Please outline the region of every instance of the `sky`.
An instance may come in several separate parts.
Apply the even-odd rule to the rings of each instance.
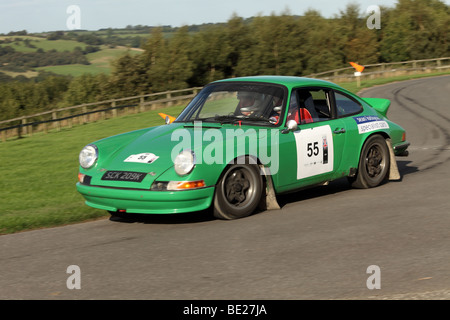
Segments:
[[[8,0],[0,0],[0,33],[7,33],[11,31],[17,31],[26,30],[30,33],[63,30],[69,30],[75,26],[80,26],[76,29],[95,30],[103,28],[123,28],[129,25],[138,25],[157,26],[170,25],[174,27],[185,25],[225,22],[234,14],[244,18],[260,15],[280,14],[288,9],[291,14],[301,15],[309,9],[317,10],[325,17],[332,17],[339,14],[350,3],[358,3],[363,14],[370,5],[394,7],[397,0],[346,0],[342,1],[330,0],[192,0]],[[69,8],[75,5],[79,10],[79,14]],[[445,3],[450,4],[450,0],[444,0]]]

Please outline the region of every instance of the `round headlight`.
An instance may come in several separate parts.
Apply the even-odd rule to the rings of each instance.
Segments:
[[[86,145],[81,151],[79,155],[79,162],[81,167],[85,169],[87,169],[93,166],[98,157],[98,150],[96,146],[94,145]]]
[[[193,169],[195,165],[195,155],[193,151],[189,150],[184,150],[180,153],[179,153],[175,159],[174,164],[174,168],[177,174],[181,175],[185,175],[191,172]]]

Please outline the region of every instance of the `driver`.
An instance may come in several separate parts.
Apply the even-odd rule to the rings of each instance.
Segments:
[[[237,112],[245,116],[249,116],[253,113],[258,109],[260,105],[257,93],[244,91],[240,91],[237,93],[237,97],[239,101],[239,103],[237,108]]]

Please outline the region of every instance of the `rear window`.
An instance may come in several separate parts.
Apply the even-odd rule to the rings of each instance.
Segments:
[[[362,106],[358,102],[346,95],[342,93],[338,92],[335,91],[335,97],[337,112],[338,117],[343,117],[356,114],[361,112],[362,110]]]

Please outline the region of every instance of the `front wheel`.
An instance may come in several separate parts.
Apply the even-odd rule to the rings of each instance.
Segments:
[[[216,218],[228,220],[246,217],[250,215],[254,212],[260,201],[263,188],[263,182],[258,165],[242,164],[235,164],[226,168],[219,182],[216,187],[214,201],[214,215]]]
[[[367,139],[361,151],[357,175],[351,180],[352,187],[359,188],[370,188],[378,186],[387,179],[390,165],[390,154],[385,139],[379,135],[374,135]]]

